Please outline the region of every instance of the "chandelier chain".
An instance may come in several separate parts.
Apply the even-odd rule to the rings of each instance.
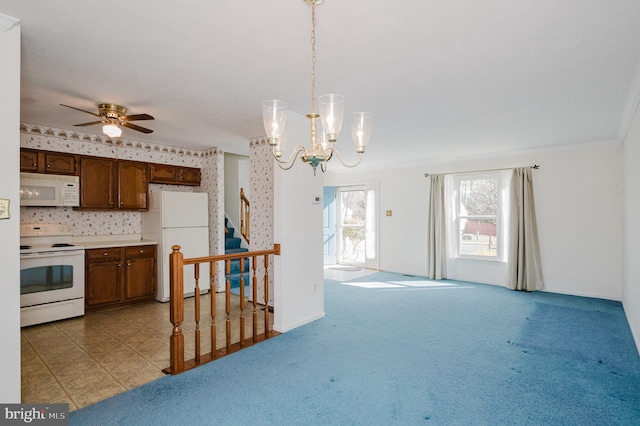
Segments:
[[[316,73],[315,69],[317,56],[316,53],[316,36],[315,32],[316,27],[315,6],[315,1],[311,1],[312,15],[311,13],[312,19],[311,44],[312,48],[312,59],[311,80],[312,84],[311,97],[312,106],[311,110],[315,115],[316,111],[316,100],[315,102],[316,94]]]

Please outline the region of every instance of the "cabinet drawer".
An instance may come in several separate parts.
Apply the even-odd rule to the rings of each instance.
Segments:
[[[87,260],[91,262],[102,261],[111,261],[116,260],[116,261],[121,259],[121,248],[119,247],[114,248],[94,249],[86,250],[86,256]]]
[[[125,254],[126,259],[143,258],[153,257],[155,254],[156,245],[147,245],[145,246],[132,246],[126,247],[125,252],[126,250],[126,256]]]

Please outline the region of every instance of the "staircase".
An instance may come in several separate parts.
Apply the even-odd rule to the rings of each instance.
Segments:
[[[241,247],[241,238],[235,237],[235,228],[229,227],[227,218],[225,218],[225,254],[246,252],[249,250]],[[240,277],[241,273],[240,268],[240,259],[235,259],[231,261],[231,271],[229,277],[231,288],[239,288],[240,284]],[[250,281],[249,268],[249,259],[245,258],[244,265],[244,273],[245,285],[248,285]]]

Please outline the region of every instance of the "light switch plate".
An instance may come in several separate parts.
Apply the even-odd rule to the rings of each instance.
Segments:
[[[8,199],[0,198],[0,219],[9,219],[10,217],[10,200]]]

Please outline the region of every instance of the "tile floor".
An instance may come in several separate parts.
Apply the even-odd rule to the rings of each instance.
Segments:
[[[22,403],[68,403],[71,411],[81,408],[164,376],[161,370],[169,366],[169,339],[172,329],[169,319],[169,303],[150,302],[144,304],[90,313],[81,317],[23,328],[21,334],[21,345]],[[187,298],[185,302],[185,321],[182,326],[185,339],[185,360],[194,358],[195,348],[193,336],[195,328],[193,298]],[[210,295],[203,295],[200,326],[202,343],[202,353],[210,352]],[[217,348],[223,347],[225,340],[225,321],[224,292],[217,295]],[[232,296],[232,316],[238,320],[232,322],[232,342],[239,340],[239,296]],[[251,334],[251,322],[252,305],[248,301],[245,310],[245,327],[248,338]],[[264,312],[259,305],[258,334],[264,331]],[[274,319],[270,316],[271,326]]]
[[[33,326],[22,329],[21,347],[22,403],[69,403],[70,412],[144,384],[164,376],[161,370],[169,366],[169,338],[172,328],[169,319],[169,303],[150,302],[144,304],[91,313],[82,317]],[[193,298],[187,298],[185,302],[185,322],[182,327],[185,338],[186,359],[193,359],[195,352],[193,333],[196,325],[192,320],[194,311]],[[201,319],[200,325],[203,353],[210,352],[210,296],[202,296]],[[342,281],[369,274],[372,270],[327,266],[324,270],[325,278]],[[216,296],[217,348],[224,347],[226,318],[224,292]],[[247,301],[245,312],[247,338],[251,335],[252,305]],[[239,319],[239,296],[234,296],[231,303],[232,317]],[[232,321],[232,341],[239,341],[239,321]],[[259,307],[258,334],[264,331],[264,311]],[[270,327],[273,323],[273,318],[270,314]]]

